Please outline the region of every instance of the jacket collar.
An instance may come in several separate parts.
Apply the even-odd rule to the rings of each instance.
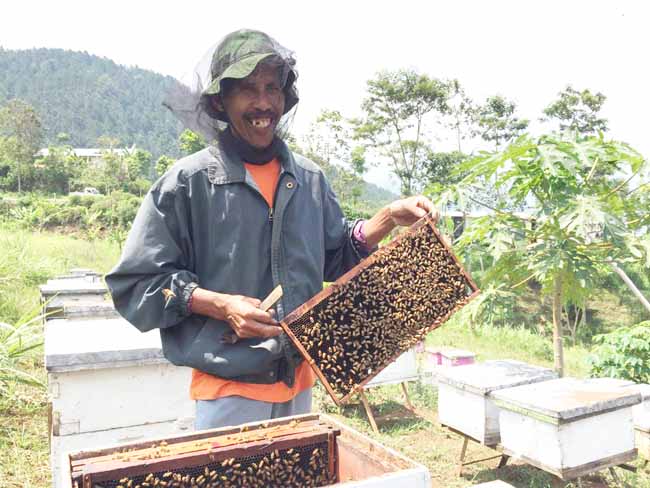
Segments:
[[[232,183],[244,182],[246,179],[246,171],[239,156],[216,139],[213,144],[209,146],[209,152],[212,157],[208,163],[208,178],[210,183],[218,185]],[[282,169],[281,173],[287,173],[293,176],[299,185],[303,182],[300,174],[296,169],[296,164],[292,153],[284,141],[282,140],[279,158]]]

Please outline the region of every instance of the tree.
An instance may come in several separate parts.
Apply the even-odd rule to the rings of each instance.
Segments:
[[[584,134],[594,134],[600,131],[604,132],[607,131],[607,120],[603,118],[598,117],[598,113],[601,109],[607,97],[599,92],[593,94],[587,89],[580,91],[574,89],[568,85],[563,92],[558,93],[559,99],[552,103],[544,109],[544,114],[550,119],[556,119],[560,121],[560,129],[563,130],[567,129],[576,131]]]
[[[150,152],[141,149],[137,149],[126,157],[126,163],[128,176],[129,180],[134,181],[140,178],[148,178],[151,172],[152,160],[152,156]]]
[[[40,148],[42,137],[41,121],[33,107],[19,99],[11,99],[0,111],[0,148],[2,152],[1,157],[14,168],[17,180],[17,190],[21,193],[24,173],[27,169],[31,169],[36,154]]]
[[[185,129],[179,136],[179,146],[185,155],[190,155],[207,147],[207,144],[205,140],[201,135],[194,132],[189,129]]]
[[[70,192],[72,181],[80,177],[85,168],[85,162],[80,158],[75,155],[72,147],[67,145],[61,146],[50,146],[45,155],[36,160],[35,164],[38,184],[44,191],[66,194]]]
[[[474,184],[496,178],[496,186],[507,190],[511,202],[517,203],[532,201],[533,207],[526,218],[507,210],[504,202],[498,202],[490,215],[471,221],[459,241],[461,252],[477,242],[492,255],[493,263],[484,277],[485,283],[508,283],[514,291],[532,279],[541,285],[543,295],[551,297],[555,360],[555,367],[561,375],[564,367],[562,341],[563,305],[582,303],[594,287],[596,279],[614,262],[640,262],[650,269],[650,235],[643,231],[650,223],[650,209],[628,185],[635,175],[647,174],[648,165],[642,156],[624,143],[566,133],[538,137],[522,136],[500,153],[484,153],[464,163],[459,169],[466,174],[458,186],[441,197],[440,204],[450,199],[458,201],[473,200]]]
[[[478,124],[480,128],[481,136],[485,141],[494,141],[497,151],[502,143],[506,142],[519,135],[528,127],[529,121],[525,119],[520,119],[514,115],[516,104],[508,100],[501,96],[497,95],[487,99],[485,104],[478,109]]]
[[[310,130],[305,139],[306,156],[318,162],[331,182],[334,191],[341,200],[350,203],[352,207],[356,206],[363,192],[364,181],[363,176],[366,170],[365,150],[363,146],[353,145],[352,130],[349,121],[345,119],[339,111],[322,110],[315,123],[311,125]]]
[[[459,165],[469,157],[460,151],[444,152],[435,152],[431,151],[427,156],[425,160],[425,173],[428,184],[437,184],[443,187],[447,185],[457,183],[460,178],[455,172]]]
[[[458,80],[453,80],[449,83],[450,95],[448,102],[449,108],[449,120],[448,125],[454,132],[456,136],[458,153],[462,153],[461,141],[469,137],[474,137],[477,133],[476,126],[478,115],[478,109],[472,100],[464,91]]]
[[[157,176],[162,176],[173,164],[175,160],[163,154],[156,162],[155,169]]]
[[[420,189],[425,165],[422,156],[427,153],[428,145],[426,139],[426,121],[435,113],[446,114],[448,110],[449,85],[443,82],[412,70],[399,70],[392,72],[380,72],[375,79],[367,81],[367,95],[362,104],[363,118],[355,121],[355,138],[363,143],[367,149],[388,162],[393,172],[400,180],[402,195],[407,196]]]

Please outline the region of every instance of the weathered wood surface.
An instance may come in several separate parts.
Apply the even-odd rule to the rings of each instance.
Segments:
[[[531,385],[525,385],[498,391],[493,393],[494,400],[500,407],[538,418],[544,421],[557,424],[591,416],[641,403],[641,397],[640,393],[621,388],[615,384],[598,379],[586,379],[562,378]]]

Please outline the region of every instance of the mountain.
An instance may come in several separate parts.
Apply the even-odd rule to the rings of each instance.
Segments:
[[[135,145],[148,150],[156,156],[161,154],[178,155],[178,136],[182,128],[171,113],[161,105],[166,92],[177,82],[174,78],[136,67],[125,67],[107,59],[86,53],[55,49],[5,50],[0,47],[0,106],[8,99],[20,98],[32,105],[40,115],[43,125],[46,144],[57,142],[56,135],[63,132],[69,135],[71,145],[78,147],[98,147],[97,139],[101,136],[108,136],[119,139],[121,146]]]

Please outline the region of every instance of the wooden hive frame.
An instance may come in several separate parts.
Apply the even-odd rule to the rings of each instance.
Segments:
[[[118,486],[128,488],[155,486],[212,488],[216,487],[257,486],[251,477],[263,481],[261,459],[266,461],[265,469],[269,471],[268,462],[275,462],[278,476],[282,473],[282,463],[289,461],[289,465],[309,466],[312,458],[319,461],[314,461],[313,470],[318,473],[318,479],[328,481],[311,485],[303,478],[292,481],[289,470],[283,486],[321,486],[337,482],[336,437],[340,434],[340,430],[312,415],[296,419],[281,419],[251,426],[246,425],[230,429],[219,429],[171,439],[154,444],[138,443],[123,446],[119,449],[111,448],[82,452],[70,456],[70,475],[72,488],[114,488]],[[255,466],[248,478],[240,478],[243,484],[231,483],[221,477],[235,470],[244,471]],[[187,476],[188,483],[173,484],[175,477]],[[153,478],[169,483],[155,485]],[[306,453],[311,453],[309,461],[300,457]],[[149,475],[152,481],[149,485],[144,483]],[[197,481],[202,474],[204,479]],[[188,481],[192,476],[194,483]]]
[[[383,247],[342,276],[328,287],[287,316],[280,324],[305,359],[310,365],[336,404],[340,405],[345,403],[367,383],[404,352],[424,338],[427,333],[441,325],[458,310],[479,294],[480,290],[449,247],[442,238],[431,217],[428,215],[421,219],[387,245]],[[319,356],[321,353],[315,345],[314,330],[320,330],[321,324],[307,323],[330,303],[341,299],[342,295],[357,282],[362,280],[361,276],[371,276],[371,273],[381,273],[383,263],[391,263],[392,267],[398,266],[404,256],[412,257],[419,253],[409,254],[409,244],[423,241],[428,238],[432,247],[431,253],[438,253],[449,269],[453,268],[457,274],[455,284],[455,303],[439,315],[426,317],[430,324],[423,326],[406,341],[402,340],[390,355],[369,371],[355,384],[347,387],[347,391],[335,388],[333,376],[323,366],[328,361]],[[337,304],[336,311],[327,313],[338,314],[342,317],[349,316],[361,307],[359,303],[344,298],[345,306]],[[385,283],[385,296],[393,296],[398,302],[404,298],[404,283]],[[340,339],[338,345],[331,340],[329,345],[346,354],[345,347]],[[422,290],[421,283],[411,280],[407,285],[412,289]],[[355,349],[359,355],[359,346],[356,342],[347,352],[349,357],[356,357],[350,349]],[[372,308],[378,298],[372,296],[372,303],[362,303],[365,309]],[[437,283],[448,288],[452,285],[439,279]],[[390,317],[386,317],[387,323],[386,330],[390,328]],[[342,324],[329,326],[341,330]],[[377,308],[383,306],[377,302]],[[308,326],[313,328],[306,332]]]

